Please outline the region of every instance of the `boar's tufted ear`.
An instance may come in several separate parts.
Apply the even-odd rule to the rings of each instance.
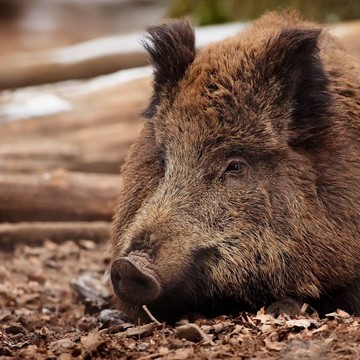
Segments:
[[[166,91],[174,87],[183,76],[187,68],[194,60],[196,51],[195,46],[195,36],[194,31],[187,20],[177,20],[158,26],[148,28],[148,35],[143,43],[146,50],[149,52],[154,69],[154,79],[153,83],[154,93],[149,106],[142,114],[146,117],[152,117],[156,111],[156,107],[159,102],[160,93],[165,90]]]
[[[284,99],[290,99],[293,105],[292,122],[288,125],[289,133],[289,142],[292,146],[305,145],[311,145],[326,128],[330,126],[330,112],[331,96],[328,90],[328,80],[323,68],[322,62],[319,55],[319,51],[318,42],[321,31],[320,29],[285,29],[277,36],[269,46],[267,54],[270,65],[270,72],[281,79],[284,91],[283,94]]]

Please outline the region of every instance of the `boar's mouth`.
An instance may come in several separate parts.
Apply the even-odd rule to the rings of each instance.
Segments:
[[[254,309],[244,302],[234,297],[217,296],[213,297],[204,295],[199,289],[197,292],[179,283],[177,289],[165,294],[147,305],[148,308],[155,317],[160,321],[165,321],[172,324],[184,317],[188,318],[195,314],[200,315],[207,318],[211,318],[222,315],[231,315],[238,316],[241,311],[254,311]],[[143,314],[140,315],[136,314],[139,318],[144,318]],[[141,306],[137,310],[138,312],[142,311]]]
[[[205,275],[205,271],[202,266],[202,262],[196,261],[183,270],[181,275],[176,278],[169,284],[163,285],[161,279],[151,267],[151,263],[145,257],[128,255],[114,260],[111,266],[110,271],[111,280],[114,292],[117,297],[120,301],[120,307],[136,322],[139,320],[143,322],[149,321],[143,310],[141,305],[146,305],[151,312],[158,320],[173,323],[183,316],[187,316],[193,313],[199,313],[207,317],[212,317],[225,314],[228,315],[238,315],[239,311],[249,311],[254,310],[244,302],[234,297],[229,297],[222,294],[210,294],[209,291],[211,284]]]

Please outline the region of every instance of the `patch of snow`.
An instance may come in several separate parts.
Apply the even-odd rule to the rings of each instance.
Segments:
[[[68,81],[69,85],[73,85],[71,92],[85,94],[102,90],[106,88],[116,87],[116,86],[130,82],[139,79],[148,77],[152,74],[152,70],[151,66],[144,66],[146,67],[141,67],[122,70],[109,74],[96,77],[92,79],[85,82],[74,81]]]
[[[68,64],[86,61],[90,58],[95,58],[126,53],[130,53],[134,52],[137,53],[141,51],[142,47],[140,42],[143,36],[138,33],[118,36],[112,36],[86,41],[70,46],[57,49],[53,51],[54,61],[60,64]]]
[[[330,34],[336,37],[340,38],[346,35],[348,31],[348,29],[343,26],[337,26],[332,29],[329,30]]]
[[[238,22],[234,23],[230,23],[219,25],[213,25],[195,28],[196,40],[196,45],[199,47],[203,47],[213,42],[218,41],[230,36],[235,35],[240,32],[247,28],[250,24],[250,22],[243,23]]]
[[[12,103],[0,106],[0,123],[25,119],[36,117],[52,115],[60,112],[69,111],[73,108],[70,102],[53,94],[30,95],[25,93],[26,94],[18,94],[17,98]]]

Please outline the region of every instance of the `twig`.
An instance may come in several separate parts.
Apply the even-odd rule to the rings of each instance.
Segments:
[[[157,325],[161,325],[161,323],[155,318],[147,307],[146,305],[142,305],[143,310],[144,310],[151,320],[157,324]]]

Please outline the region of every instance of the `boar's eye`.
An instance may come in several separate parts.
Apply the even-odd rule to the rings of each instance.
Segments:
[[[240,157],[236,157],[238,158],[233,158],[229,159],[223,169],[223,174],[225,175],[229,174],[229,175],[233,174],[237,174],[241,175],[246,173],[248,169],[249,165],[247,161],[244,158]]]

